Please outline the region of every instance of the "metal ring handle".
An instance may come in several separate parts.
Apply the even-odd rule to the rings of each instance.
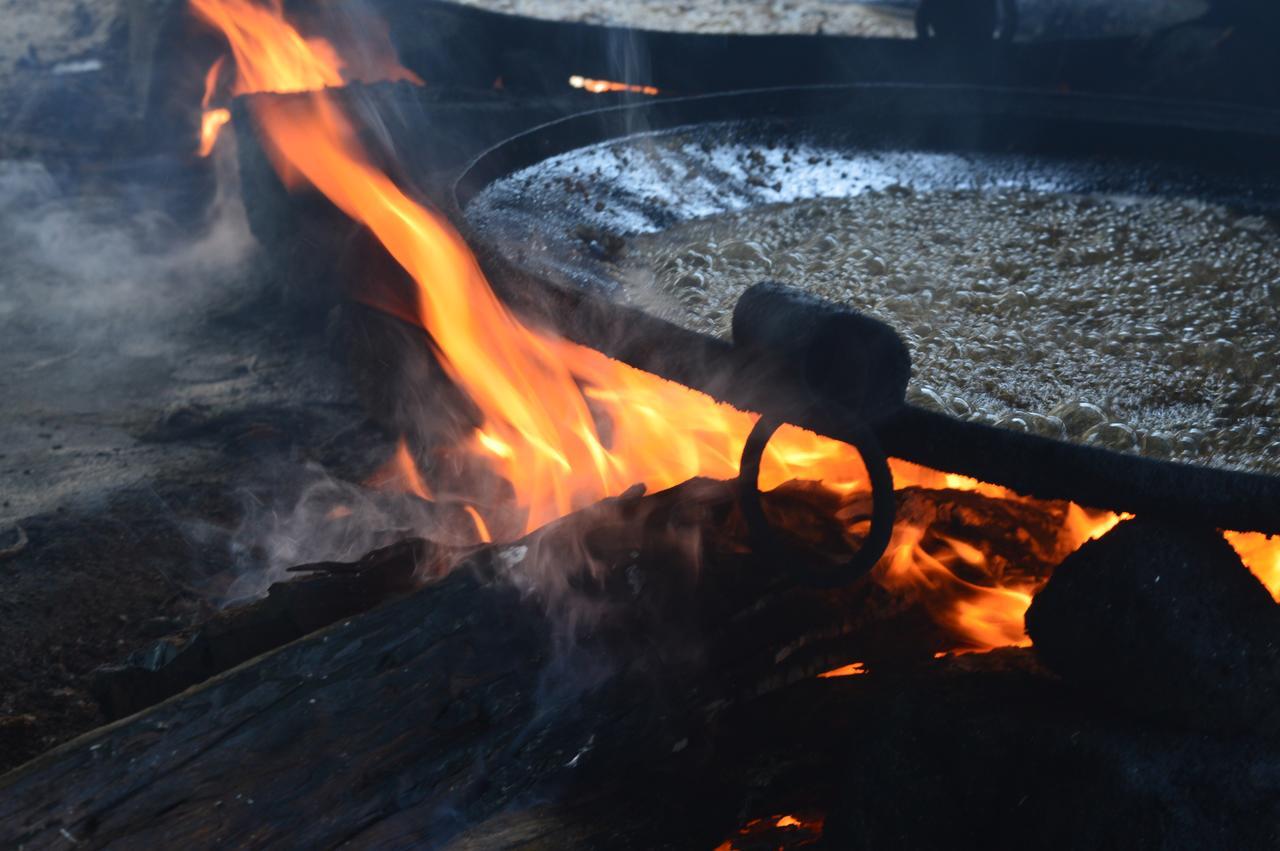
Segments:
[[[868,535],[856,553],[845,563],[828,571],[811,571],[806,578],[811,586],[833,588],[848,585],[866,575],[875,565],[887,549],[891,539],[897,509],[892,477],[887,458],[874,432],[858,419],[848,415],[841,429],[842,439],[858,451],[870,478],[872,497],[871,525]],[[739,468],[739,500],[755,549],[769,553],[778,549],[776,538],[766,516],[760,499],[759,476],[764,451],[775,432],[783,425],[783,421],[761,415],[745,442]]]

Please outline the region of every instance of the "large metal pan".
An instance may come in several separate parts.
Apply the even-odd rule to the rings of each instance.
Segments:
[[[780,188],[723,169],[712,181],[694,179],[700,139],[768,148],[780,139],[802,137],[849,149],[853,159],[875,150],[892,179],[965,185],[966,167],[928,169],[912,175],[914,153],[954,152],[985,169],[1005,168],[1010,182],[1050,182],[1060,190],[1187,194],[1263,214],[1280,211],[1280,173],[1274,153],[1280,143],[1280,114],[1233,107],[963,87],[858,85],[763,90],[612,108],[556,121],[507,140],[476,159],[455,185],[457,209],[492,276],[507,298],[526,312],[556,324],[574,338],[747,407],[763,407],[770,392],[727,366],[735,356],[732,346],[685,331],[621,303],[607,263],[584,234],[648,231],[728,210],[857,190],[866,173],[821,164],[793,171]],[[1280,532],[1280,478],[1151,459],[985,426],[909,406],[875,430],[893,456],[1003,484],[1042,498],[1067,498],[1098,507],[1175,516],[1227,528]],[[566,174],[580,174],[600,204],[586,204]],[[618,146],[647,155],[617,157]]]

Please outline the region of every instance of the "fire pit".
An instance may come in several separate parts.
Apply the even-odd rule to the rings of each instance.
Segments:
[[[278,267],[325,293],[316,300],[373,418],[396,448],[359,495],[345,487],[307,508],[304,537],[366,541],[367,555],[295,565],[268,593],[102,672],[98,698],[121,719],[0,779],[0,824],[13,845],[261,844],[464,847],[933,847],[956,842],[1146,844],[1173,840],[1264,848],[1276,840],[1275,707],[1280,696],[1280,546],[1280,479],[1270,475],[1143,458],[909,404],[910,351],[894,326],[766,280],[745,289],[733,310],[732,342],[667,321],[612,282],[635,234],[730,210],[875,189],[899,194],[970,183],[978,166],[999,181],[1135,193],[1157,183],[1268,217],[1273,211],[1275,118],[1256,111],[967,88],[854,85],[756,91],[585,113],[519,134],[476,159],[459,178],[424,151],[431,98],[377,37],[357,52],[299,33],[281,7],[234,0],[195,0],[195,9],[231,43],[235,69],[220,60],[206,74],[203,152],[233,125],[250,223]],[[440,211],[422,197],[446,189]]]

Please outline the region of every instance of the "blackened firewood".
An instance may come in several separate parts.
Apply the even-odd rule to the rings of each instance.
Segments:
[[[826,847],[887,849],[1024,848],[1047,849],[1150,848],[1272,849],[1280,839],[1280,777],[1273,770],[1280,756],[1274,741],[1259,737],[1218,737],[1175,727],[1137,724],[1110,702],[1046,674],[1023,649],[960,657],[900,675],[893,672],[802,685],[811,693],[790,695],[791,710],[773,708],[778,738],[773,753],[810,755],[809,776],[834,773],[825,831]],[[804,781],[805,773],[794,770],[769,778],[775,794]],[[813,759],[814,753],[832,755],[826,765]],[[842,716],[846,726],[840,730],[832,721]],[[825,702],[812,692],[827,691]]]
[[[766,511],[796,525],[794,564],[756,559],[748,550],[732,483],[695,480],[665,492],[605,500],[510,544],[482,547],[424,587],[240,665],[151,709],[67,745],[0,780],[0,845],[38,847],[73,839],[90,847],[156,844],[325,846],[347,842],[364,847],[441,845],[465,829],[535,799],[578,801],[620,782],[666,795],[682,803],[659,821],[706,848],[733,825],[734,803],[700,780],[724,754],[716,745],[720,729],[741,708],[849,660],[929,659],[943,639],[914,601],[868,582],[833,592],[799,585],[808,558],[839,558],[847,537],[821,490],[799,484],[766,496]],[[586,847],[617,833],[599,823],[585,834]],[[778,732],[762,721],[753,738],[763,746]],[[661,837],[646,835],[638,847],[662,847]],[[328,566],[320,572],[347,578],[346,567]],[[967,506],[980,515],[980,496]]]
[[[1025,620],[1038,654],[1049,666],[1073,682],[1092,689],[1099,700],[1113,702],[1139,714],[1195,725],[1211,731],[1245,730],[1276,731],[1280,717],[1280,608],[1216,530],[1132,519],[1069,557],[1035,598]]]
[[[454,555],[438,545],[419,539],[410,539],[370,553],[357,562],[304,565],[293,570],[306,575],[294,581],[272,584],[266,597],[251,604],[225,610],[189,634],[164,639],[131,655],[124,663],[98,669],[90,686],[106,717],[113,720],[134,713],[246,661],[346,617],[351,616],[414,589],[423,573],[438,568]]]

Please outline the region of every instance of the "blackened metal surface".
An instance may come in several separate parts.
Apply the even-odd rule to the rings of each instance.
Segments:
[[[581,237],[584,226],[593,233],[652,231],[712,213],[829,194],[841,195],[905,180],[937,186],[965,185],[978,169],[996,183],[1070,191],[1155,192],[1194,196],[1265,214],[1280,210],[1280,174],[1270,153],[1280,136],[1280,112],[1107,97],[1080,97],[953,87],[832,86],[685,99],[577,116],[523,134],[479,157],[458,182],[457,197],[497,281],[522,266],[522,288],[543,279],[580,307],[566,312],[569,335],[628,360],[635,345],[618,345],[618,328],[672,342],[692,336],[654,318],[640,323],[629,308],[627,325],[601,333],[598,319],[575,331],[573,317],[584,313],[583,305],[618,297],[604,264]],[[1095,507],[1193,519],[1223,527],[1280,531],[1280,479],[1159,461],[993,428],[907,407],[877,431],[893,456],[1003,484],[1038,498],[1068,498]],[[837,140],[852,152],[847,160],[809,162],[813,172],[775,187],[726,168],[712,169],[714,179],[672,179],[696,173],[697,161],[734,136],[764,152],[783,138]],[[741,405],[766,411],[768,393],[752,392],[713,370],[685,381]],[[595,206],[547,190],[575,173],[594,177]],[[711,342],[703,340],[693,362],[709,364]],[[634,365],[662,370],[644,357]],[[670,363],[673,344],[661,358]],[[744,121],[726,120],[735,111]]]
[[[488,87],[499,79],[509,91],[555,92],[565,89],[570,74],[653,85],[666,93],[683,95],[769,86],[848,82],[992,83],[1078,91],[1157,91],[1185,87],[1185,81],[1166,68],[1162,42],[1140,34],[1078,39],[1078,33],[1045,34],[1033,42],[993,45],[986,49],[934,39],[869,38],[811,34],[759,35],[657,31],[502,14],[442,0],[374,0],[391,25],[392,35],[404,63],[432,83]],[[1231,78],[1212,84],[1212,95],[1234,100],[1253,96],[1258,80]],[[1248,53],[1252,47],[1237,37],[1229,50]]]
[[[810,396],[809,404],[819,407],[837,406],[867,422],[879,422],[894,416],[904,404],[911,363],[905,343],[889,325],[849,309],[835,307],[822,300],[785,285],[767,282],[750,287],[739,300],[733,313],[733,337],[735,345],[759,356],[763,369],[772,366],[780,371],[775,380]]]

